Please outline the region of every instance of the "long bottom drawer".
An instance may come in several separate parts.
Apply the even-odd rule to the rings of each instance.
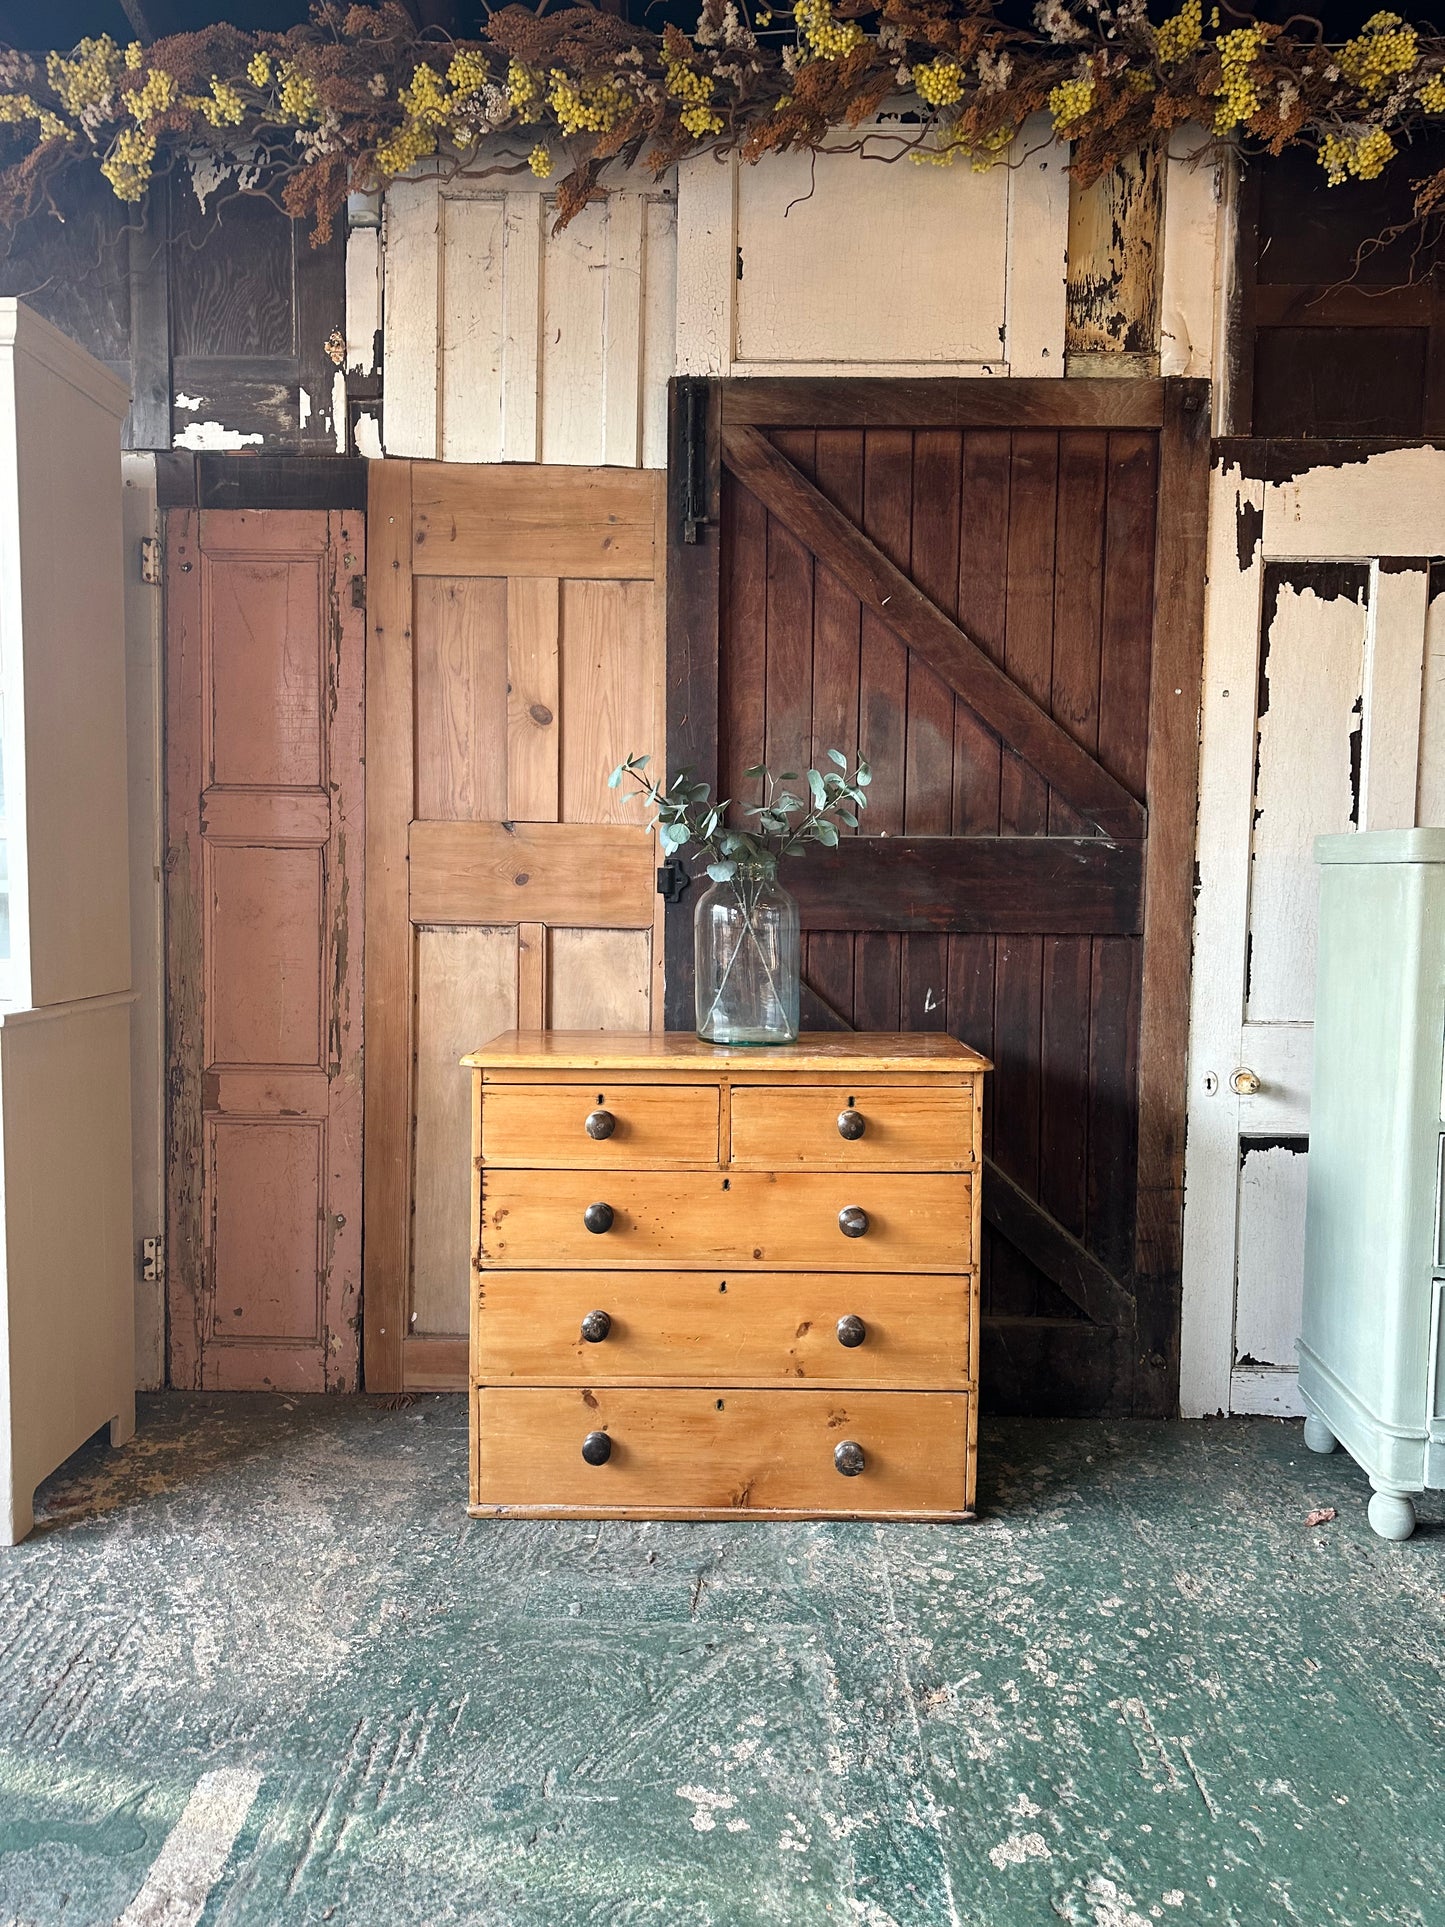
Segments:
[[[952,1393],[509,1387],[479,1389],[473,1394],[472,1510],[478,1514],[718,1517],[757,1515],[960,1518],[971,1515],[973,1500],[973,1432],[970,1394]],[[862,1468],[849,1476],[839,1470],[839,1459]]]

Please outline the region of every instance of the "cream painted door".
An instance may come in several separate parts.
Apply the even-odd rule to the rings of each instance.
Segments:
[[[1299,1413],[1295,1368],[1302,1281],[1318,890],[1312,843],[1322,833],[1445,823],[1445,602],[1431,599],[1445,584],[1431,558],[1445,553],[1445,451],[1399,448],[1266,480],[1277,454],[1257,443],[1230,450],[1213,478],[1203,707],[1184,1238],[1181,1404],[1184,1413]]]

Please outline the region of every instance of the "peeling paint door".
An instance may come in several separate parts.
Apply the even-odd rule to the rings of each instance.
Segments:
[[[361,1226],[361,923],[364,520],[357,512],[187,511],[169,517],[166,572],[169,1373],[175,1386],[301,1392],[357,1388]]]
[[[1312,845],[1319,834],[1445,824],[1445,625],[1439,557],[1445,550],[1445,451],[1351,445],[1345,457],[1296,468],[1300,445],[1227,444],[1212,484],[1186,1188],[1181,1399],[1186,1416],[1223,1411],[1299,1414],[1296,1349],[1300,1320],[1318,890]]]

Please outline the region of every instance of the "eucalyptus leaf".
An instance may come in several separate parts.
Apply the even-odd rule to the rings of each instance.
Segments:
[[[737,873],[737,863],[728,859],[707,865],[707,875],[718,883],[730,881]]]
[[[846,770],[847,764],[847,757],[837,749],[828,749],[827,754],[828,758],[842,770]]]

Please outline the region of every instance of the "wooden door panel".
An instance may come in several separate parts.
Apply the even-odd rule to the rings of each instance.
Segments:
[[[361,1200],[361,1033],[359,931],[363,640],[352,584],[365,568],[360,517],[322,511],[173,513],[167,559],[168,1280],[173,1383],[219,1389],[350,1390],[357,1384]]]
[[[1200,590],[1182,571],[1203,566],[1200,391],[1144,383],[1098,410],[1064,384],[965,386],[839,382],[715,385],[706,408],[680,411],[673,459],[682,474],[708,478],[710,531],[691,546],[672,527],[671,756],[750,802],[742,771],[757,761],[817,761],[829,747],[870,757],[875,777],[861,830],[793,868],[804,934],[805,1022],[871,1028],[949,1029],[996,1060],[984,1129],[986,1386],[1004,1409],[1171,1409],[1176,1366],[1179,1163],[1188,960],[1179,938],[1189,883],[1194,751],[1186,736],[1199,692]],[[669,1021],[684,1023],[690,982],[685,903],[669,936]],[[1141,1029],[1155,1040],[1147,1079],[1153,1129],[1141,1137]],[[706,422],[715,449],[685,446],[686,420]],[[1171,544],[1156,570],[1156,528],[1172,513]]]
[[[649,750],[662,761],[659,478],[636,471],[388,463],[373,466],[371,510],[379,535],[370,601],[369,736],[367,995],[372,1018],[368,1109],[366,1374],[370,1389],[400,1389],[405,1382],[464,1382],[470,1235],[469,1096],[458,1058],[506,1028],[646,1028],[661,1017],[655,842],[605,778],[626,754]]]

